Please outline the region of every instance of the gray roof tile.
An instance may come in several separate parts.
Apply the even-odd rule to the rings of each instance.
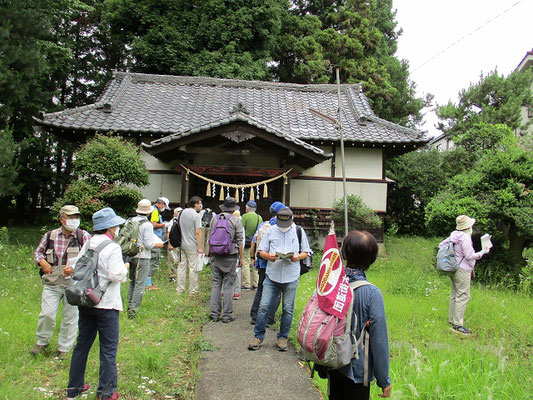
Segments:
[[[303,141],[316,140],[338,140],[339,134],[333,125],[313,115],[308,108],[313,108],[335,118],[337,111],[337,86],[328,84],[308,85],[268,82],[235,80],[200,77],[188,77],[115,72],[112,80],[107,84],[104,92],[94,104],[47,114],[41,119],[35,119],[42,125],[68,129],[80,129],[100,131],[125,131],[143,133],[152,133],[158,136],[180,137],[228,123],[232,117],[246,122],[303,145]],[[365,143],[422,144],[429,140],[421,132],[403,127],[377,117],[372,111],[359,85],[343,84],[341,88],[342,120],[345,141]],[[231,113],[240,102],[244,109],[237,113]],[[110,112],[104,111],[104,105],[110,105]]]

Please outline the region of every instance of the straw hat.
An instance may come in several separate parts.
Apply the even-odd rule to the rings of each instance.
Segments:
[[[461,215],[456,218],[456,230],[465,230],[473,226],[476,221],[476,219],[469,217],[465,215]]]

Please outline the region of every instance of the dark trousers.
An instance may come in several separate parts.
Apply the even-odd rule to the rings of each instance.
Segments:
[[[99,334],[100,350],[100,358],[99,385],[97,391],[97,395],[104,399],[108,399],[115,391],[117,387],[117,371],[116,358],[118,346],[119,334],[119,311],[110,309],[84,308],[80,306],[78,324],[79,332],[76,345],[73,351],[69,375],[69,380],[67,392],[67,397],[75,397],[81,393],[85,383],[84,377],[86,368],[87,358],[97,333]]]
[[[365,386],[361,383],[359,384],[348,378],[336,370],[328,370],[328,400],[369,400],[370,388]]]
[[[259,276],[257,291],[256,292],[250,314],[251,319],[254,321],[256,320],[259,307],[262,295],[263,289],[263,283],[265,279],[266,275],[266,269],[260,268],[258,272]],[[280,303],[281,299],[281,294],[274,301],[268,315],[267,324],[272,325],[275,321],[275,315]]]

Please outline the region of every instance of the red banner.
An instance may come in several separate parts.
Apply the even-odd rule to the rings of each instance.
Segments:
[[[340,254],[334,229],[331,229],[326,239],[322,258],[317,280],[317,287],[318,303],[321,310],[342,319],[346,316],[353,295],[349,285],[349,280],[345,273]]]

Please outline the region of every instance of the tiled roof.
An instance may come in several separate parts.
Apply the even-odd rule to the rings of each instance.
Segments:
[[[93,104],[44,115],[36,121],[43,125],[63,129],[128,132],[142,134],[152,134],[161,138],[151,144],[155,145],[234,121],[243,121],[303,146],[307,145],[301,140],[338,140],[339,134],[335,126],[313,115],[308,108],[312,108],[335,118],[337,114],[337,86],[328,84],[307,85],[254,81],[247,81],[200,77],[189,77],[116,72],[97,102]],[[379,118],[373,113],[359,85],[344,83],[341,87],[342,119],[343,134],[346,141],[365,143],[384,143],[423,144],[429,140],[421,132],[403,127]],[[314,145],[308,148],[315,151]]]

